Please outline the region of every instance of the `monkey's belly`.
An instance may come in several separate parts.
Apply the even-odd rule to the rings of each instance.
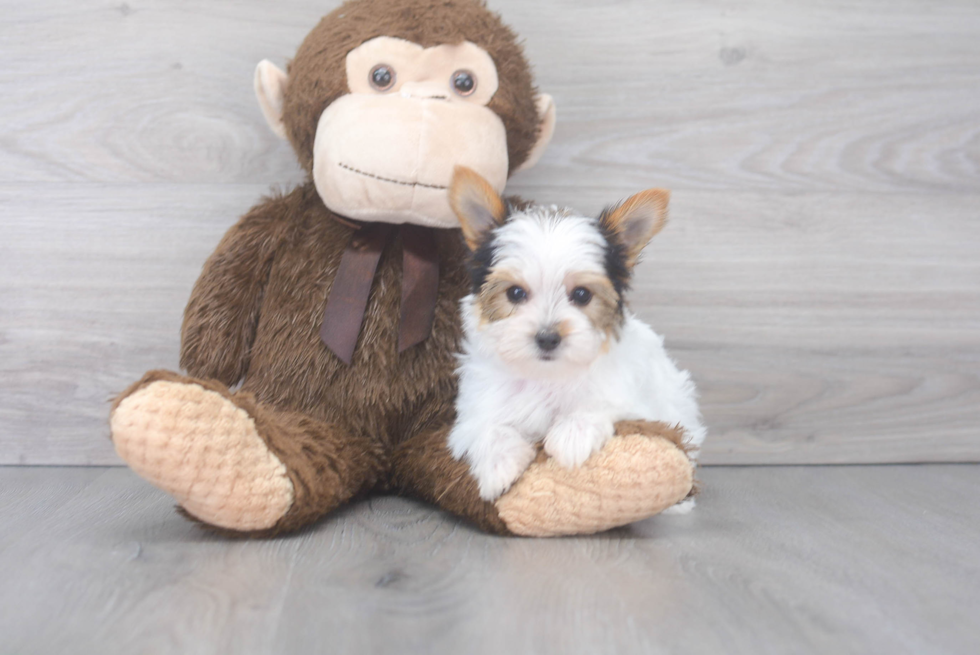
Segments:
[[[395,243],[384,252],[376,275],[351,365],[345,364],[322,343],[319,333],[328,294],[322,275],[276,277],[278,265],[273,268],[273,277],[279,281],[271,286],[264,300],[249,368],[241,389],[254,393],[258,400],[281,409],[301,412],[322,421],[339,422],[370,431],[393,431],[424,403],[451,403],[455,392],[454,369],[461,329],[456,308],[463,290],[441,280],[439,306],[429,339],[401,353],[397,351],[401,295],[401,250]],[[385,439],[399,440],[402,435],[392,434]]]

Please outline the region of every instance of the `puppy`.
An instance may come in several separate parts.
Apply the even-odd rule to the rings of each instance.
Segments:
[[[624,296],[640,252],[665,223],[669,192],[658,189],[646,190],[607,210],[598,219],[579,216],[567,209],[504,202],[485,180],[470,169],[457,167],[450,189],[450,202],[461,224],[464,238],[471,251],[472,293],[461,301],[464,338],[458,373],[457,419],[448,441],[455,458],[465,458],[479,485],[480,497],[491,501],[508,489],[536,457],[536,444],[543,441],[544,451],[564,467],[578,467],[613,435],[616,421],[641,419],[682,426],[690,446],[698,447],[707,433],[701,423],[694,386],[687,372],[679,370],[664,350],[663,339],[626,309]]]

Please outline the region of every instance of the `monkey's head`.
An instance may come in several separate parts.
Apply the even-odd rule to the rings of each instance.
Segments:
[[[351,219],[451,228],[460,226],[448,203],[447,191],[455,166],[463,165],[476,171],[500,193],[510,173],[535,164],[553,134],[556,112],[551,97],[535,93],[528,65],[513,32],[479,0],[350,0],[322,19],[300,46],[286,73],[264,60],[256,69],[255,87],[261,109],[273,130],[291,143],[328,209]]]

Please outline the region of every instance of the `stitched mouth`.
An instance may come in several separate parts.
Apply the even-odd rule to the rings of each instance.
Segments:
[[[380,181],[404,186],[419,187],[440,190],[446,190],[448,186],[430,184],[419,182],[410,182],[393,179],[366,172],[340,162],[338,166],[343,169],[356,174]]]

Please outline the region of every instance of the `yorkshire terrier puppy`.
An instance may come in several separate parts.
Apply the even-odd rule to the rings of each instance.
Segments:
[[[480,497],[492,501],[508,489],[536,457],[537,442],[563,467],[577,467],[614,435],[614,423],[621,420],[647,420],[682,426],[692,447],[698,447],[707,433],[701,423],[694,386],[688,373],[679,369],[664,350],[662,338],[627,309],[624,296],[640,252],[665,223],[669,192],[658,189],[646,190],[607,210],[597,219],[580,216],[567,209],[505,202],[475,171],[458,166],[450,188],[450,201],[471,252],[472,293],[461,301],[464,338],[458,373],[457,419],[448,441],[455,458],[465,458],[479,485]]]

